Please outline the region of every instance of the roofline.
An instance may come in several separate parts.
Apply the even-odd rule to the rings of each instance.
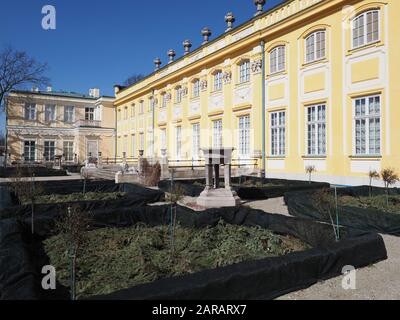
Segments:
[[[72,93],[67,93],[64,95],[61,93],[42,92],[38,92],[26,90],[14,90],[10,92],[10,95],[15,94],[25,94],[41,96],[54,97],[62,98],[75,99],[80,99],[89,100],[93,102],[96,102],[97,100],[104,99],[110,99],[115,100],[115,97],[109,96],[101,96],[97,98],[93,97],[85,96],[72,96],[68,94],[74,94]]]
[[[179,62],[185,58],[198,52],[202,49],[213,44],[217,42],[223,38],[227,35],[234,33],[248,24],[250,24],[255,21],[264,17],[269,14],[273,11],[278,9],[284,6],[288,2],[294,0],[283,0],[283,2],[272,7],[261,14],[257,16],[253,16],[252,18],[242,23],[231,30],[227,32],[222,33],[217,37],[205,44],[200,46],[191,52],[187,55],[183,55],[169,64],[166,64],[158,70],[154,71],[139,81],[133,84],[128,86],[118,85],[119,84],[114,85],[114,89],[116,87],[120,88],[119,93],[131,88],[134,86],[139,84],[150,78],[150,77]]]

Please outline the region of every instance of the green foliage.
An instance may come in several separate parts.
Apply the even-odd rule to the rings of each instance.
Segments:
[[[203,270],[221,267],[245,261],[260,259],[267,257],[280,256],[297,251],[301,251],[309,248],[306,244],[299,240],[290,236],[277,235],[266,229],[230,225],[220,222],[216,227],[201,229],[190,229],[177,226],[174,253],[171,254],[170,247],[169,230],[168,226],[161,226],[152,228],[140,225],[124,229],[100,229],[95,231],[87,232],[85,246],[81,246],[81,253],[77,258],[77,293],[79,298],[102,294],[107,294],[117,290],[130,287],[164,278],[193,273]],[[58,279],[63,285],[68,285],[68,245],[61,234],[45,241],[45,249],[50,258],[51,264],[56,266]]]
[[[76,193],[65,195],[55,194],[39,196],[36,201],[37,203],[44,204],[58,203],[69,202],[82,201],[105,200],[113,200],[122,198],[126,196],[126,193],[120,192],[108,193],[94,192],[84,193]]]
[[[387,205],[387,199],[385,195],[378,195],[371,197],[359,197],[343,196],[339,198],[339,204],[343,206],[348,206],[353,207],[374,209],[385,212],[397,214],[400,214],[400,195],[389,195],[389,205]]]

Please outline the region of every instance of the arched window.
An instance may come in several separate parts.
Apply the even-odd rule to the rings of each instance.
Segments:
[[[319,60],[325,58],[326,52],[326,32],[325,30],[321,30],[313,33],[308,36],[305,41],[306,51],[306,63],[307,63]]]
[[[239,83],[243,83],[251,81],[250,80],[250,61],[248,60],[243,60],[239,65]]]
[[[286,58],[285,55],[285,46],[279,46],[270,51],[270,73],[272,74],[286,70],[285,69]]]
[[[194,81],[193,79],[192,86],[192,97],[195,98],[199,97],[200,93],[200,81],[199,79],[195,79]]]
[[[214,91],[218,91],[222,90],[223,78],[223,74],[221,70],[217,70],[219,71],[214,72],[213,76],[214,78],[213,87]]]
[[[353,48],[357,48],[374,42],[379,41],[379,10],[371,10],[360,14],[353,19],[352,24],[352,34]]]

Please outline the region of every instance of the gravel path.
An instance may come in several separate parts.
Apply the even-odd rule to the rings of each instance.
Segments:
[[[356,278],[357,284],[357,290],[344,290],[341,285],[344,277],[339,277],[321,282],[304,290],[294,292],[278,298],[278,300],[400,300],[400,237],[395,237],[383,235],[388,254],[388,260],[379,263],[362,269],[357,270]],[[253,208],[263,210],[267,212],[288,215],[287,209],[282,198],[251,202],[246,204]]]

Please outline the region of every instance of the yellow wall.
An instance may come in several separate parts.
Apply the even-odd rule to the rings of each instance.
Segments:
[[[134,103],[138,112],[138,101],[144,100],[147,112],[148,99],[153,93],[158,101],[155,111],[155,156],[160,156],[159,129],[166,128],[168,138],[167,147],[170,158],[175,158],[175,126],[182,126],[183,142],[182,158],[191,159],[191,124],[198,122],[202,125],[201,146],[208,147],[212,140],[212,120],[222,119],[224,131],[224,146],[238,148],[237,122],[240,115],[250,114],[251,120],[251,156],[255,156],[262,151],[262,94],[263,78],[261,73],[252,71],[250,84],[238,85],[238,64],[244,59],[249,59],[253,65],[262,58],[260,42],[265,41],[266,137],[266,167],[267,175],[280,177],[305,178],[305,166],[316,165],[318,179],[339,183],[357,183],[364,180],[368,171],[393,166],[400,174],[400,127],[398,123],[400,112],[395,103],[399,100],[400,84],[399,61],[396,57],[400,49],[400,21],[395,17],[400,8],[400,2],[396,0],[375,1],[367,0],[322,0],[318,1],[294,0],[227,34],[163,69],[154,73],[141,82],[116,93],[115,107],[119,110]],[[354,139],[353,100],[359,96],[381,95],[381,155],[354,155]],[[315,104],[326,104],[326,155],[307,156],[306,108]],[[356,15],[372,9],[380,10],[379,41],[353,50],[351,38],[351,21]],[[271,155],[270,126],[271,113],[280,110],[286,111],[285,155],[277,157]],[[307,64],[305,40],[311,33],[322,30],[326,32],[326,53],[321,59]],[[141,133],[148,135],[150,131],[142,118],[152,114],[141,116],[136,113],[134,117],[118,122],[117,128],[119,136]],[[270,75],[269,52],[280,45],[285,45],[286,61],[284,70]],[[232,82],[223,85],[222,96],[212,91],[212,74],[218,69],[232,73]],[[207,90],[201,92],[199,99],[191,99],[191,81],[196,78],[208,81]],[[180,104],[175,104],[174,88],[178,85],[188,88],[188,94]],[[165,92],[171,94],[172,98],[164,111],[161,107],[161,94]],[[174,118],[174,111],[182,106],[182,113]],[[196,102],[200,111],[191,113],[189,109],[196,107]],[[219,50],[221,41],[225,41],[225,47]],[[200,55],[204,56],[193,62]],[[236,150],[234,157],[239,157]],[[161,118],[163,112],[167,115]]]

